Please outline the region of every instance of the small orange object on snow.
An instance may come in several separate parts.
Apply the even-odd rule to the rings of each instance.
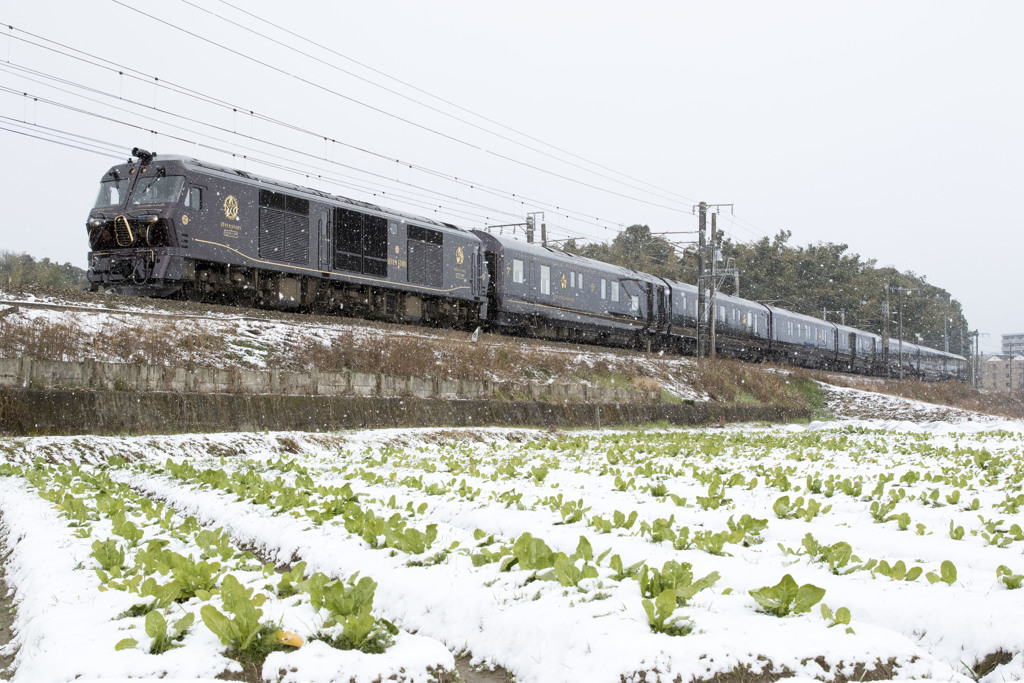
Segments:
[[[297,648],[303,645],[304,641],[300,635],[287,631],[278,631],[274,634],[277,642]]]

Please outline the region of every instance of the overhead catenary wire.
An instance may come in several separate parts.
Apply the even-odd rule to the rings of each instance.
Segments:
[[[357,185],[342,183],[329,175],[330,171],[318,167],[296,168],[289,168],[278,163],[260,162],[272,167],[286,169],[292,172],[296,172],[309,177],[321,178],[327,181],[364,192],[375,197],[380,196],[394,197],[409,202],[413,202],[418,206],[431,208],[435,205],[426,203],[427,195],[413,193],[412,197],[403,195],[399,193],[375,189],[364,184]],[[216,141],[226,145],[231,145],[232,156],[254,160],[259,160],[259,156],[242,154],[243,151],[258,152],[255,148],[217,138],[211,138]],[[147,116],[142,116],[145,120],[163,125],[168,125],[192,134],[203,135],[197,131],[172,123],[166,122]],[[227,129],[211,125],[193,118],[154,108],[154,110],[192,122],[208,125],[216,130],[226,131]],[[468,214],[452,208],[451,212],[481,221],[492,220],[491,216]],[[266,141],[267,145],[302,154],[301,151],[281,145]],[[65,108],[65,104],[52,100],[41,98],[44,104]],[[490,208],[480,204],[472,204],[451,196],[451,198],[468,206],[476,206],[484,209]],[[280,161],[290,161],[286,157],[272,154],[262,151],[262,153]],[[391,180],[381,175],[368,172],[361,169],[356,169],[363,173],[377,177],[383,180]],[[17,94],[16,90],[0,86],[0,91]],[[87,100],[95,103],[103,104],[94,98],[82,97]],[[91,115],[95,113],[81,109],[78,113]],[[73,94],[64,89],[50,86],[61,92]],[[90,91],[100,94],[110,95],[95,89],[90,89]],[[347,165],[333,162],[337,165],[347,168],[356,168]],[[350,179],[352,183],[358,182],[354,177],[342,175]],[[151,133],[167,135],[166,133],[150,130]],[[0,70],[6,70],[6,65],[0,64]],[[203,146],[198,142],[192,140],[192,144]],[[219,148],[209,147],[219,151],[227,148]],[[33,82],[39,82],[34,79],[27,79]],[[402,185],[400,181],[392,181]],[[437,191],[431,194],[438,195]]]
[[[393,77],[379,70],[352,59],[337,51],[223,0],[221,3],[291,36],[341,58],[351,61],[362,67],[411,89],[438,100],[451,107],[569,156],[634,182],[654,188],[654,191],[619,180],[612,176],[592,170],[581,164],[570,161],[475,123],[376,82],[309,53],[303,51],[294,46],[257,31],[188,0],[179,0],[185,4],[305,57],[411,102],[459,122],[552,159],[608,180],[622,184],[632,189],[648,193],[666,200],[692,204],[694,200],[679,194],[668,191],[592,161],[510,127],[448,100],[432,94],[427,91]]]
[[[256,163],[264,166],[302,175],[308,178],[315,177],[328,183],[362,191],[374,197],[386,197],[396,198],[413,206],[435,212],[443,209],[448,213],[480,222],[493,221],[493,216],[483,216],[428,202],[423,199],[401,195],[395,192],[390,193],[360,185],[342,182],[331,176],[326,169],[312,168],[321,173],[311,174],[310,166],[300,167],[288,164],[296,162],[281,156],[269,154],[276,161],[271,161],[260,156],[260,152],[251,147],[241,146],[243,150],[257,152],[253,154],[240,154],[238,144],[224,140],[212,138],[216,141],[228,146],[220,147],[189,138],[129,122],[125,120],[91,111],[37,95],[30,94],[0,85],[0,92],[31,97],[34,101],[72,111],[79,114],[96,117],[111,122],[131,127],[144,132],[155,134]],[[171,126],[189,133],[196,132],[181,126],[160,121],[151,117],[141,117],[147,121]],[[514,217],[519,214],[503,213],[501,209],[470,203],[467,205],[493,209],[499,215]],[[464,202],[456,197],[452,197],[455,201]],[[96,102],[93,98],[84,98],[89,101]],[[4,65],[0,65],[0,70],[4,70]],[[403,185],[402,181],[393,181]],[[120,151],[123,146],[116,146]],[[121,156],[119,151],[115,156]],[[439,194],[434,190],[433,195]]]
[[[222,4],[305,43],[309,44],[417,92],[437,100],[451,107],[566,155],[672,196],[664,196],[643,188],[624,183],[628,187],[653,194],[669,201],[679,201],[691,204],[696,201],[679,193],[668,190],[590,160],[480,114],[468,108],[441,97],[348,56],[328,46],[324,45],[225,0],[217,0]],[[180,0],[181,2],[276,44],[343,73],[463,123],[552,158],[589,172],[594,172],[583,167],[519,142],[505,135],[492,131],[387,87],[271,37],[198,5],[190,0]],[[740,227],[753,235],[764,236],[769,233],[750,222],[740,219],[747,227]],[[618,182],[623,182],[603,174],[595,174],[600,177]],[[738,239],[740,244],[749,244]]]
[[[36,35],[23,32],[34,37],[75,52],[81,55],[87,55],[90,59],[105,62],[108,66],[90,61],[65,52],[58,52],[64,56],[83,61],[99,68],[118,69],[119,75],[133,78],[137,80],[147,80],[152,78],[155,85],[185,95],[195,97],[203,101],[223,107],[229,107],[235,112],[242,112],[254,117],[258,117],[269,122],[311,135],[330,143],[342,145],[361,152],[375,155],[379,158],[391,158],[364,148],[337,140],[270,117],[264,117],[251,110],[230,103],[220,99],[168,81],[157,79],[120,64],[91,55],[82,51]],[[600,223],[600,219],[589,220],[584,217],[590,214],[547,202],[543,202],[534,198],[515,193],[511,193],[497,189],[475,181],[470,181],[435,170],[394,159],[395,163],[402,164],[404,167],[443,179],[452,181],[471,190],[488,193],[511,200],[525,207],[535,208],[541,208],[561,214],[564,218],[581,222],[602,229],[614,229],[607,225]],[[364,185],[360,186],[346,185],[369,195],[397,198],[412,205],[422,207],[435,212],[439,210],[455,215],[465,216],[471,220],[492,220],[487,216],[475,216],[459,209],[439,203],[430,203],[423,200],[401,195],[389,190],[375,190]],[[458,196],[439,194],[436,190],[424,188],[402,180],[394,180],[380,174],[374,174],[358,167],[339,163],[331,160],[330,163],[390,182],[396,182],[410,188],[417,188],[436,195],[445,200],[466,204],[466,199]],[[268,163],[270,167],[285,168],[294,172],[317,178],[323,177],[323,169],[314,169],[312,173],[279,164]],[[571,228],[559,226],[555,229],[568,235],[583,237],[591,240],[591,235]],[[502,209],[495,207],[488,207],[475,201],[474,206],[495,211],[501,215],[519,215],[510,213],[508,209]],[[290,152],[320,159],[319,155],[313,155],[290,147]],[[254,155],[240,155],[228,149],[221,152],[255,160]],[[243,135],[236,130],[220,127],[220,131],[238,135]],[[254,138],[262,144],[274,144],[265,139]],[[618,229],[624,228],[625,222],[614,222]],[[602,191],[606,190],[588,183],[588,187]],[[620,193],[613,193],[620,196],[636,200],[637,198],[627,196]],[[173,116],[182,116],[170,111],[163,112]],[[113,96],[113,93],[103,92],[107,96]],[[15,40],[21,37],[11,35]],[[46,47],[36,43],[32,43],[40,47]],[[9,25],[9,29],[13,32],[14,28]],[[81,87],[81,84],[74,83],[75,86]],[[148,106],[141,103],[137,103],[141,106]],[[155,106],[150,108],[159,110]],[[189,117],[181,117],[187,120]]]
[[[209,38],[131,6],[120,0],[112,0],[112,2],[190,36],[196,39],[277,73],[301,82],[313,88],[355,104],[392,119],[399,121],[466,147],[568,182],[640,203],[685,214],[685,209],[635,197],[606,188],[532,164],[484,147],[388,111],[347,95],[325,85],[291,72]]]
[[[69,58],[137,80],[155,85],[204,102],[235,111],[242,111],[274,125],[279,125],[303,134],[314,136],[319,140],[329,141],[381,159],[385,159],[439,178],[459,183],[470,189],[493,192],[506,198],[562,213],[566,218],[583,222],[602,229],[612,229],[600,223],[600,218],[589,219],[589,214],[519,194],[507,192],[476,181],[472,181],[387,156],[362,147],[326,136],[272,117],[261,115],[256,112],[163,79],[159,79],[122,64],[98,57],[75,48],[20,29],[16,30],[50,45],[44,45],[15,35],[14,39],[23,41]],[[154,105],[138,104],[156,110]],[[618,221],[617,225],[621,229],[625,224]],[[580,236],[590,236],[573,230]],[[116,97],[113,93],[103,92],[109,96]],[[49,46],[57,44],[61,49]],[[76,53],[70,54],[64,50]]]

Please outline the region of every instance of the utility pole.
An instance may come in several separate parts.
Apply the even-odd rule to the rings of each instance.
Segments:
[[[712,229],[710,246],[705,243],[706,217],[708,207],[717,209],[727,207],[732,211],[734,204],[710,204],[702,202],[693,209],[699,209],[698,278],[697,348],[699,356],[703,356],[700,328],[706,316],[705,329],[709,330],[707,334],[711,358],[715,357],[715,295],[719,284],[717,280],[719,276],[716,265],[717,257],[717,224],[716,219],[718,211],[712,212]],[[710,275],[706,274],[707,269],[705,250],[708,246],[710,258]],[[704,292],[705,288],[710,289],[707,298]],[[705,301],[709,301],[710,305],[705,308]],[[737,288],[738,292],[738,271],[737,273]]]
[[[972,363],[972,385],[974,388],[978,388],[977,379],[978,381],[978,375],[980,371],[980,364],[978,359],[979,337],[979,330],[975,330],[972,334],[974,335],[974,341]]]
[[[697,286],[698,290],[698,296],[696,316],[696,335],[697,357],[703,357],[703,349],[701,337],[701,323],[704,316],[704,289],[703,285],[704,277],[705,232],[706,228],[707,203],[702,201],[698,206],[699,212],[698,237],[698,250],[697,254],[698,264]]]
[[[968,335],[974,334],[974,345],[972,363],[972,384],[975,388],[979,388],[978,383],[981,373],[980,335],[988,337],[989,333],[982,333],[978,330],[972,331],[968,331]],[[1012,372],[1012,360],[1011,361],[1011,374]],[[983,388],[983,380],[980,388]],[[1010,357],[1012,359],[1012,354]]]
[[[710,358],[714,359],[716,356],[716,304],[717,284],[716,278],[717,250],[717,212],[713,212],[711,218],[711,239],[710,250],[711,262],[710,269],[711,273],[710,302],[710,309],[709,313],[710,317]]]
[[[899,295],[899,341],[898,347],[899,351],[899,379],[903,380],[903,359],[902,355],[903,335],[903,295],[905,292],[909,293],[918,291],[916,289],[903,287],[897,287],[897,292]]]
[[[885,290],[884,319],[884,334],[882,342],[883,363],[886,369],[887,376],[891,377],[891,367],[889,361],[890,316],[890,303],[889,299],[890,289],[890,285],[886,281]]]

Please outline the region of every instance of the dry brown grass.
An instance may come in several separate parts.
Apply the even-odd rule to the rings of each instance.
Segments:
[[[267,363],[269,367],[298,371],[316,368],[321,371],[337,371],[344,370],[400,376],[439,377],[447,379],[482,380],[490,378],[509,379],[546,379],[552,377],[567,381],[617,376],[631,382],[645,377],[648,372],[637,359],[609,351],[593,358],[589,364],[578,362],[576,353],[539,348],[536,344],[507,338],[475,343],[458,338],[403,335],[388,336],[359,334],[346,336],[327,345],[315,340],[304,340],[289,347],[275,350],[268,356]],[[660,384],[655,381],[651,388],[660,388]]]
[[[78,326],[66,323],[52,322],[45,319],[36,319],[27,323],[17,324],[6,321],[0,324],[0,357],[9,358],[27,357],[40,360],[79,360],[83,346],[81,330]]]
[[[27,357],[38,360],[77,361],[98,355],[115,361],[177,367],[226,353],[226,343],[219,337],[206,333],[178,331],[172,322],[162,321],[115,332],[103,330],[93,336],[83,334],[81,328],[73,323],[55,322],[44,319],[36,319],[29,322],[0,325],[0,357],[9,358]]]
[[[794,407],[803,403],[800,392],[795,389],[788,374],[771,371],[764,366],[728,359],[703,359],[691,365],[689,380],[693,386],[705,392],[713,400],[724,402],[746,402]]]
[[[143,328],[139,327],[133,328],[131,332],[112,332],[102,331],[90,340],[92,348],[103,348],[106,355],[122,362],[132,362],[166,366],[183,366],[191,362],[200,362],[206,358],[223,355],[226,351],[226,342],[221,338],[208,333],[179,332],[171,322],[160,322]]]

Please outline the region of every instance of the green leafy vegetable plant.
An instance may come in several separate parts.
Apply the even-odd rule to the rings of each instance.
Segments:
[[[653,632],[676,636],[684,636],[693,631],[693,625],[687,618],[680,616],[672,617],[673,613],[677,606],[676,593],[671,589],[665,589],[656,598],[653,603],[650,599],[643,599],[642,604],[647,616],[650,627]]]
[[[229,574],[222,579],[221,596],[225,610],[233,616],[229,617],[212,605],[206,603],[199,612],[205,625],[220,639],[223,644],[242,652],[256,650],[264,626],[260,622],[263,612],[259,607],[265,602],[266,596],[261,593],[253,594],[253,589],[244,587],[233,575]]]
[[[823,619],[829,622],[829,628],[841,625],[846,626],[845,633],[854,634],[854,630],[850,627],[851,613],[849,609],[845,607],[839,607],[834,614],[827,604],[821,602],[820,609]]]
[[[940,581],[952,586],[957,581],[957,571],[954,563],[948,560],[944,560],[941,564],[939,573],[931,572],[926,573],[926,577],[930,584],[934,584]]]
[[[798,585],[790,574],[786,574],[776,586],[766,586],[748,592],[758,604],[760,611],[780,617],[807,612],[824,597],[825,590],[811,584]]]
[[[717,572],[712,572],[702,578],[695,580],[692,572],[692,565],[686,562],[680,563],[674,560],[670,560],[665,563],[660,571],[656,568],[651,569],[644,563],[637,578],[643,596],[649,598],[657,598],[667,590],[672,591],[679,605],[684,605],[699,592],[712,586],[719,580],[720,576]]]
[[[174,623],[169,630],[165,616],[159,611],[153,610],[146,615],[145,622],[145,633],[153,639],[149,649],[150,654],[158,655],[176,647],[181,647],[178,643],[184,636],[193,623],[195,616],[191,611]],[[138,643],[132,639],[127,639],[118,643],[115,649],[125,649],[122,645],[130,642],[129,647],[135,647]]]
[[[323,573],[315,573],[306,584],[314,609],[327,610],[328,616],[315,638],[326,641],[337,649],[349,650],[353,649],[372,654],[382,654],[393,642],[398,630],[391,622],[372,616],[372,606],[377,583],[368,577],[352,576],[347,582],[339,579],[329,580]]]
[[[1006,565],[1000,565],[996,570],[997,579],[1005,585],[1008,589],[1013,590],[1021,588],[1024,578],[1024,574],[1014,574],[1012,570]]]

